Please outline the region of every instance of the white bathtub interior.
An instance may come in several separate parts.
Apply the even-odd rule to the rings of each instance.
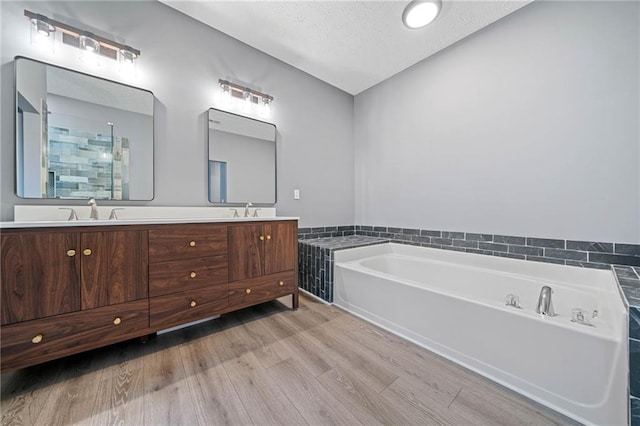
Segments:
[[[335,252],[334,304],[506,386],[585,424],[627,424],[628,348],[626,310],[611,272],[432,249],[390,243]],[[553,288],[552,298],[557,316],[545,317],[535,313],[535,305],[543,284]],[[591,320],[594,326],[571,322],[571,310],[579,307],[590,313],[597,311],[597,318]],[[522,309],[504,305],[507,293],[519,296]]]

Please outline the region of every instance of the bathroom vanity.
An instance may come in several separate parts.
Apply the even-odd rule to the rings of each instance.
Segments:
[[[298,307],[297,262],[297,220],[292,218],[263,218],[259,219],[223,219],[179,221],[175,220],[61,223],[53,225],[3,227],[1,237],[1,371],[5,372],[133,338],[146,336],[161,330],[222,314],[291,294],[293,310]]]

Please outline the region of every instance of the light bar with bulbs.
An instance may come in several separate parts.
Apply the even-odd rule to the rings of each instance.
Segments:
[[[218,82],[222,91],[223,97],[230,101],[233,97],[245,102],[249,106],[256,106],[257,104],[259,115],[266,116],[270,115],[271,105],[274,99],[271,95],[257,91],[247,87],[239,85],[223,79],[219,79]]]
[[[61,33],[60,39],[62,43],[75,47],[81,50],[81,57],[83,60],[96,61],[100,60],[98,55],[119,61],[121,70],[126,73],[135,73],[135,63],[137,59],[141,54],[139,50],[131,47],[64,23],[24,9],[24,15],[31,21],[31,44],[44,44],[53,51],[54,40],[56,31]]]

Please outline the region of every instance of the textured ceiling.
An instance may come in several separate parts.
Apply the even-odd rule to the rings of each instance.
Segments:
[[[442,11],[436,20],[426,28],[415,30],[405,28],[401,19],[404,8],[410,1],[313,1],[201,1],[160,0],[164,3],[183,13],[349,93],[355,95],[384,80],[522,7],[533,0],[464,1],[443,0]]]

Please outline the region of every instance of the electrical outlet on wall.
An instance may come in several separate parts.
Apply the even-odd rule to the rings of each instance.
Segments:
[[[300,198],[300,190],[298,189],[294,189],[293,194],[294,200],[299,200]]]

